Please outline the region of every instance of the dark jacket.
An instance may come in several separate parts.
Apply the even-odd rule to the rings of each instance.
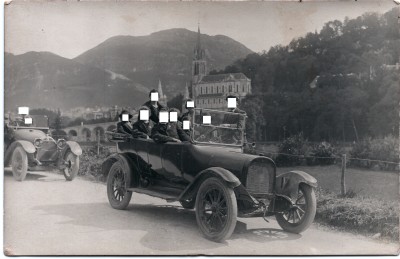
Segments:
[[[151,132],[151,137],[155,142],[159,143],[174,142],[173,137],[169,136],[168,133],[168,123],[163,124],[161,123],[157,123],[153,128]]]
[[[138,138],[147,138],[151,133],[150,123],[146,123],[140,120],[138,120],[132,125],[133,131],[133,137]]]
[[[190,141],[191,131],[191,129],[187,130],[183,130],[183,121],[185,117],[190,121],[190,124],[194,123],[193,122],[193,115],[188,111],[184,113],[179,117],[179,122],[182,129],[185,135],[185,137],[189,139],[190,140],[183,140],[186,141]]]
[[[122,121],[117,123],[117,131],[118,133],[122,133],[132,135],[133,131],[132,124],[131,126],[130,122],[126,121]]]
[[[167,130],[168,135],[174,138],[178,139],[182,141],[190,141],[190,134],[187,133],[182,127],[182,122],[180,121],[176,122],[173,122],[169,123]]]
[[[159,113],[162,108],[166,108],[166,107],[162,105],[158,102],[157,103],[157,108],[152,105],[151,101],[148,101],[142,105],[145,106],[149,108],[150,110],[150,117],[149,117],[154,123],[158,123],[159,121]]]

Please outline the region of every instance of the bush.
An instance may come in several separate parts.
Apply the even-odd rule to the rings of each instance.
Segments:
[[[284,153],[278,155],[275,162],[279,166],[293,166],[300,165],[304,157],[307,153],[309,149],[308,142],[304,138],[302,133],[292,136],[284,140],[279,146],[279,153]]]
[[[361,197],[352,192],[351,192],[344,197],[341,197],[333,193],[321,189],[317,189],[317,206],[316,221],[340,228],[346,230],[352,230],[359,233],[372,235],[380,233],[382,237],[387,237],[395,240],[399,240],[399,204],[396,202],[390,202],[369,198]]]
[[[100,151],[98,155],[97,152],[97,147],[83,147],[82,154],[80,157],[80,166],[79,170],[78,175],[85,176],[94,177],[95,179],[102,180],[101,169],[102,164],[105,160],[111,153],[110,148],[108,147],[100,147]]]
[[[307,158],[307,165],[330,165],[335,163],[336,150],[335,149],[330,143],[326,142],[321,142],[313,147],[310,154]]]
[[[385,170],[396,170],[396,163],[399,163],[399,140],[392,136],[388,136],[383,139],[373,139],[369,138],[355,144],[350,152],[351,158],[366,159],[373,160],[390,161],[395,163],[387,163],[383,162],[363,160],[351,159],[350,164],[350,165],[355,166],[367,168],[377,167],[378,169]]]

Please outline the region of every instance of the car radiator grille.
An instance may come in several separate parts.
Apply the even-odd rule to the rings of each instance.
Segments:
[[[274,168],[270,165],[266,163],[258,162],[253,162],[248,169],[246,188],[249,193],[254,195],[259,194],[267,194],[272,193],[273,189]]]

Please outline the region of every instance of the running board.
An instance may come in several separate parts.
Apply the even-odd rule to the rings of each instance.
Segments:
[[[149,190],[151,189],[133,188],[127,188],[128,191],[144,194],[154,197],[164,199],[168,202],[173,202],[178,201],[179,195],[174,195],[170,193],[160,193],[159,191]]]

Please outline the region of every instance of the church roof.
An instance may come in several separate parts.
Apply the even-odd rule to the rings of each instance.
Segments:
[[[199,83],[199,84],[203,83],[207,83],[226,82],[239,80],[248,79],[243,73],[229,73],[227,74],[208,75],[207,75],[203,77]]]

